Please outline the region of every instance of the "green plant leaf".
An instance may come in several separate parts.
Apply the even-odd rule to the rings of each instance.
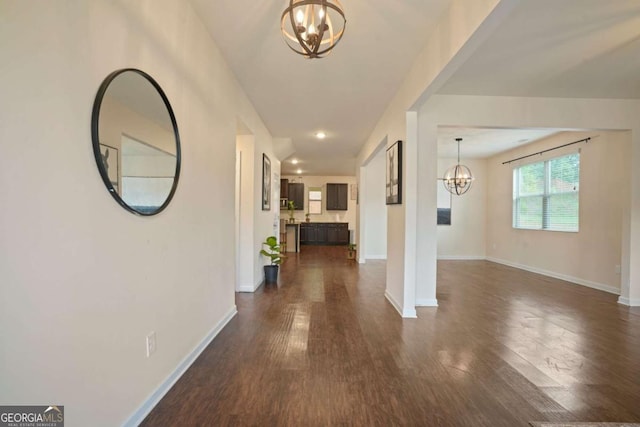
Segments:
[[[267,237],[264,243],[270,247],[271,248],[272,248],[278,245],[277,238],[274,236],[270,236],[268,237]]]
[[[269,257],[272,265],[277,265],[282,263],[282,258],[286,257],[280,253],[280,246],[275,236],[268,236],[262,244],[268,248],[260,250],[260,254]]]

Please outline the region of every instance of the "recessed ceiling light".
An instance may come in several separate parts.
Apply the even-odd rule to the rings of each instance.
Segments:
[[[291,163],[295,165],[296,164],[298,164],[298,160],[297,159],[293,159],[292,158]]]
[[[301,168],[300,170],[299,168],[297,171],[298,174],[301,174],[302,172]]]
[[[326,138],[326,134],[323,132],[321,131],[316,133],[316,137],[319,139],[323,139]]]

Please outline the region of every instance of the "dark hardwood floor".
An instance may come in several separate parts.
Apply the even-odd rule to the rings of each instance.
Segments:
[[[640,422],[640,311],[617,304],[613,295],[485,261],[439,261],[438,266],[438,308],[418,308],[418,319],[402,319],[384,297],[385,261],[369,261],[365,266],[346,259],[345,247],[304,247],[301,254],[289,257],[281,269],[279,284],[262,287],[254,294],[237,294],[238,313],[150,414],[142,425],[155,426],[225,425],[286,426],[527,426],[529,421],[595,421]]]

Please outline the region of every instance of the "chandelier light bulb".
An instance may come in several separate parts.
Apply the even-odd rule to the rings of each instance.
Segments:
[[[467,192],[471,187],[474,178],[470,170],[467,166],[460,164],[460,142],[463,138],[456,138],[458,145],[458,160],[457,164],[449,168],[445,173],[442,180],[446,190],[455,195],[461,195]]]
[[[346,21],[342,6],[338,0],[288,0],[289,5],[284,11],[281,18],[281,31],[287,46],[297,53],[307,58],[320,58],[328,54],[342,38],[346,25]]]

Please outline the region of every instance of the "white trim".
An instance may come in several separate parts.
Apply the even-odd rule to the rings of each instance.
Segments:
[[[438,255],[437,259],[440,260],[484,260],[488,259],[484,256],[468,255]]]
[[[385,260],[387,259],[387,255],[367,255],[366,254],[365,259],[370,260]]]
[[[385,290],[385,297],[397,311],[401,316],[402,314],[402,309],[400,305],[398,303],[391,295],[388,291],[389,290]]]
[[[241,285],[237,288],[236,292],[249,293],[254,293],[264,282],[264,278],[257,283],[253,285],[247,284],[249,285]]]
[[[618,300],[618,303],[626,306],[632,307],[636,307],[640,306],[640,299],[628,299],[630,298],[620,296]]]
[[[587,287],[618,295],[620,295],[620,290],[614,287],[607,285],[579,278],[571,276],[553,272],[546,270],[528,266],[501,259],[491,257],[487,257],[486,260],[531,272],[562,280]]]
[[[416,302],[416,307],[438,307],[438,303],[437,299],[417,299]]]
[[[231,308],[220,321],[188,355],[180,362],[176,368],[160,385],[138,408],[124,423],[123,426],[138,426],[171,388],[187,370],[202,352],[237,313],[237,308],[234,304]]]
[[[404,309],[402,314],[402,318],[417,318],[417,313],[415,309],[415,308],[411,309]]]
[[[415,308],[411,309],[406,309],[402,308],[399,304],[387,290],[385,290],[385,297],[403,318],[417,318],[417,314]]]
[[[359,258],[358,261],[359,264],[366,264],[366,258]]]

